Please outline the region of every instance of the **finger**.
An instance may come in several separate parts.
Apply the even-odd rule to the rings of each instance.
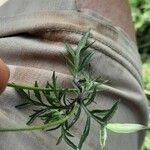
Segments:
[[[1,94],[4,90],[7,84],[9,78],[10,72],[9,74],[9,70],[6,64],[0,59],[0,92]]]

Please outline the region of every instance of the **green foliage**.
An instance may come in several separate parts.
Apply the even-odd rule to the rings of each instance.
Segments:
[[[145,61],[145,58],[148,58],[148,55],[146,54],[150,54],[150,39],[149,41],[150,37],[150,1],[148,0],[129,0],[129,1],[131,5],[132,14],[134,23],[136,29],[137,41],[139,48],[140,53],[142,54],[142,57]]]
[[[143,71],[144,85],[145,89],[150,90],[150,59],[148,60],[144,63],[143,64]]]

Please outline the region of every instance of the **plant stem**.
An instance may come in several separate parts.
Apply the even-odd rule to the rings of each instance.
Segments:
[[[50,122],[46,124],[41,125],[37,125],[29,127],[19,128],[0,128],[0,132],[13,132],[26,131],[41,130],[49,128],[53,128],[54,127],[62,124],[74,115],[78,109],[78,105],[76,103],[72,111],[68,115],[61,119],[54,122]]]
[[[20,84],[12,83],[8,83],[7,86],[10,87],[20,89],[28,90],[41,91],[59,91],[60,89],[55,89],[55,90],[51,88],[47,88],[35,87],[31,85]],[[113,87],[104,84],[100,84],[98,91],[101,91],[102,89],[106,89],[104,90],[109,89]],[[67,90],[69,92],[74,92],[78,90],[74,88],[67,88],[69,89],[65,88],[61,88],[61,90],[65,90],[63,91]],[[97,82],[94,83],[99,84]]]
[[[16,84],[12,83],[8,83],[7,86],[10,87],[21,89],[31,90],[38,91],[54,91],[54,89],[50,88],[45,88],[35,87],[28,85],[18,84],[14,83]],[[112,87],[105,84],[100,84],[99,82],[100,86],[99,85],[97,91],[101,91],[102,89],[105,90],[110,90],[114,91],[116,90]],[[71,88],[67,88],[69,89],[62,88],[62,90],[65,90],[63,91],[67,90],[67,91],[72,93],[73,92],[77,91],[77,89]],[[150,95],[150,91],[146,90],[144,90],[144,92],[146,95]],[[60,89],[55,89],[55,91],[59,91]],[[95,82],[96,84],[98,83],[96,82]]]
[[[61,89],[55,89],[55,90],[51,88],[45,88],[35,87],[28,85],[19,84],[13,83],[8,83],[7,86],[10,87],[16,88],[19,89],[31,90],[38,91],[58,91]],[[67,90],[69,92],[73,92],[77,90],[72,88],[67,89],[63,88],[60,90]]]

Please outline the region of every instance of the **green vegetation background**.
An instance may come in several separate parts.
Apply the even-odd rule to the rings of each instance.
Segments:
[[[143,69],[144,85],[146,90],[150,93],[150,0],[129,0],[131,7],[133,19],[136,31],[137,41],[138,46],[141,56],[143,64]],[[147,134],[142,150],[150,150],[150,130]],[[149,104],[150,107],[150,96],[148,96]]]

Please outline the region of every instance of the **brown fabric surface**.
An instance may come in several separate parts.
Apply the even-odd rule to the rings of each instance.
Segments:
[[[69,74],[64,62],[60,54],[62,52],[66,56],[66,51],[63,44],[65,40],[73,46],[77,45],[83,33],[91,29],[91,36],[89,41],[96,41],[90,50],[95,52],[91,65],[91,73],[93,78],[100,76],[104,79],[109,81],[109,86],[106,91],[97,93],[97,107],[111,107],[113,103],[113,100],[120,99],[121,101],[119,109],[111,122],[138,123],[147,124],[148,117],[147,104],[145,96],[143,92],[143,87],[141,71],[141,63],[137,48],[133,42],[117,27],[112,26],[110,22],[95,13],[88,10],[79,10],[77,9],[73,0],[44,0],[10,0],[0,7],[0,57],[8,63],[11,71],[10,82],[25,83],[33,84],[35,80],[40,81],[41,85],[44,85],[46,81],[50,79],[53,70],[55,70],[62,84],[69,83]],[[24,132],[22,133],[7,133],[0,134],[0,149],[3,150],[39,150],[70,149],[63,143],[58,146],[55,145],[57,137],[60,135],[56,132]],[[24,126],[30,112],[27,110],[19,110],[15,108],[15,105],[20,104],[22,100],[13,89],[9,88],[1,95],[0,100],[1,104],[0,109],[0,127],[17,126]],[[109,133],[107,145],[107,150],[139,150],[142,143],[144,133],[138,134],[138,133],[126,135]],[[84,150],[99,150],[98,132],[99,130],[93,121],[92,126],[92,131],[83,149]],[[86,119],[83,114],[80,121],[73,130],[77,134],[76,142],[82,130],[82,123]]]

